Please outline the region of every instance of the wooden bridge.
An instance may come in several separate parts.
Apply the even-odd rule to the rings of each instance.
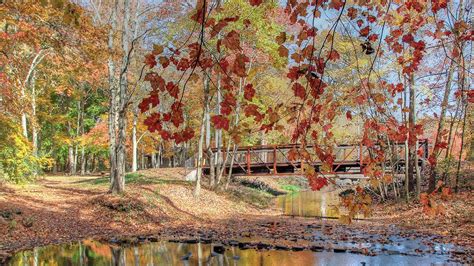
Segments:
[[[231,165],[230,158],[226,161],[225,170],[227,174],[232,166],[232,175],[253,175],[257,176],[268,175],[301,175],[305,164],[309,164],[313,166],[316,171],[322,171],[328,174],[360,175],[367,164],[365,162],[369,156],[369,149],[361,145],[340,145],[334,148],[335,160],[332,169],[323,171],[322,162],[319,160],[308,162],[300,159],[290,160],[289,156],[290,150],[301,149],[301,145],[295,144],[289,144],[287,145],[266,145],[239,147],[234,156],[234,161]],[[393,170],[394,173],[403,173],[405,168],[405,143],[392,144],[390,160],[386,161],[384,166],[387,172]],[[419,140],[418,149],[422,149],[422,154],[419,158],[418,164],[422,167],[428,156],[428,140]],[[310,154],[312,159],[317,158],[314,154],[313,145],[307,145],[306,149]],[[207,176],[210,172],[209,160],[206,160],[203,171]],[[229,156],[223,152],[223,157]],[[213,153],[218,152],[214,148]]]

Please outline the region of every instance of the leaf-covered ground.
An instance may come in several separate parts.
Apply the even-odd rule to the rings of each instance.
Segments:
[[[399,225],[405,228],[416,229],[420,231],[444,236],[452,242],[463,245],[474,246],[474,203],[472,200],[474,195],[472,191],[465,191],[457,194],[453,194],[447,199],[442,199],[441,195],[435,196],[434,201],[442,211],[438,214],[431,214],[425,210],[421,204],[417,203],[392,203],[376,206],[375,209],[374,219],[380,223],[395,224]]]
[[[108,185],[106,178],[97,176],[82,177],[60,176],[48,176],[34,184],[12,186],[4,184],[0,189],[0,236],[0,257],[18,250],[51,243],[59,243],[88,238],[105,239],[133,239],[137,236],[152,236],[167,239],[194,239],[198,238],[222,242],[234,240],[246,242],[251,246],[278,248],[312,249],[317,241],[322,248],[331,249],[341,243],[372,243],[380,241],[389,243],[399,236],[427,242],[448,242],[460,244],[468,249],[456,255],[466,261],[472,254],[473,246],[471,193],[462,193],[446,203],[446,218],[423,216],[421,206],[412,205],[405,208],[400,204],[375,207],[375,217],[369,220],[356,222],[350,225],[343,225],[336,221],[284,217],[275,209],[269,208],[272,195],[267,192],[244,186],[239,182],[231,186],[231,194],[203,189],[199,197],[193,197],[193,184],[185,181],[183,169],[161,169],[127,176],[127,194],[114,196],[107,193]],[[370,254],[377,251],[355,246],[350,251]],[[296,184],[284,183],[268,185],[273,188]],[[429,253],[435,251],[428,248],[418,252]]]

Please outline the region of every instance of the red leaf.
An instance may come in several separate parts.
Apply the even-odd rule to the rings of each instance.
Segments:
[[[299,83],[297,82],[293,84],[292,89],[294,91],[294,95],[302,99],[304,99],[306,94],[305,88]]]
[[[369,41],[374,42],[378,39],[378,34],[371,34],[368,38]]]
[[[341,0],[332,0],[330,4],[329,5],[330,8],[335,8],[333,9],[339,10],[344,6],[344,2]]]
[[[340,59],[340,57],[339,53],[335,50],[334,49],[330,51],[328,55],[328,59],[332,61],[336,61]]]
[[[244,111],[246,117],[254,116],[256,122],[260,122],[263,120],[264,116],[264,115],[259,112],[258,109],[259,108],[257,105],[253,104],[248,104],[250,105],[245,106]]]
[[[167,131],[165,130],[161,130],[160,132],[160,136],[161,136],[163,140],[169,140],[171,138],[171,134]]]
[[[223,38],[222,43],[223,45],[232,50],[239,50],[241,49],[240,44],[240,35],[235,31],[233,30],[230,32]]]
[[[248,62],[250,61],[248,57],[243,54],[238,54],[236,57],[235,62],[234,60],[233,70],[236,75],[240,77],[245,77],[247,76],[246,69],[246,62]]]
[[[368,26],[366,26],[366,27],[360,30],[360,34],[363,38],[364,37],[368,36],[370,31],[370,27]]]
[[[229,120],[225,117],[221,115],[216,115],[212,117],[211,116],[211,121],[216,129],[223,129],[228,130],[229,128]]]
[[[244,88],[244,98],[249,101],[251,101],[253,98],[255,94],[255,89],[254,89],[252,84],[247,84]]]
[[[151,68],[153,68],[157,63],[155,59],[155,55],[151,53],[145,56],[145,61],[143,62]]]
[[[348,120],[352,120],[352,115],[350,111],[347,111],[346,113],[346,117]]]
[[[250,5],[253,6],[260,6],[258,5],[262,4],[263,0],[249,0]]]
[[[204,20],[205,12],[203,12],[203,1],[198,0],[196,6],[197,7],[195,13],[191,17],[191,19],[199,23],[200,24],[202,24]]]
[[[211,34],[211,38],[215,37],[223,28],[227,26],[229,22],[234,22],[238,20],[239,18],[239,16],[234,16],[236,17],[229,17],[219,20],[219,22],[212,27]]]
[[[473,103],[474,103],[474,90],[468,90],[467,93],[468,98],[468,102]]]
[[[179,90],[178,86],[174,84],[174,83],[170,81],[170,82],[167,83],[166,88],[166,89],[171,96],[176,99],[178,99]]]
[[[155,72],[149,72],[151,73],[147,73],[144,79],[145,81],[149,81],[151,86],[154,90],[159,89],[162,91],[166,90],[165,89],[166,81],[160,76]]]
[[[152,92],[149,97],[143,99],[139,106],[138,106],[142,113],[148,111],[149,109],[154,107],[158,105],[159,103],[159,96],[157,92]]]
[[[160,131],[162,128],[160,118],[160,114],[158,113],[154,113],[152,114],[144,120],[144,124],[146,125],[148,130],[151,132]]]
[[[309,181],[309,184],[312,190],[314,191],[319,190],[324,187],[328,185],[328,182],[326,178],[317,176],[310,176],[308,177]]]
[[[421,50],[420,51],[425,49],[425,45],[426,46],[424,41],[421,40],[416,42],[415,41],[411,42],[411,46],[417,50]]]
[[[410,34],[406,34],[402,37],[402,41],[406,43],[410,43],[414,41],[414,39],[413,35],[409,33]]]
[[[287,76],[291,81],[293,81],[297,80],[300,76],[301,75],[300,73],[300,69],[297,67],[293,67],[289,69]]]
[[[352,7],[351,6],[348,10],[348,17],[351,19],[355,19],[357,15],[357,11],[358,13],[357,9],[356,9]]]
[[[191,65],[191,61],[186,58],[181,58],[176,66],[177,70],[184,71],[188,69]]]

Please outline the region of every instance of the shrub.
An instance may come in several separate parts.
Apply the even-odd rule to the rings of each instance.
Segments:
[[[12,120],[0,115],[0,180],[17,183],[28,181],[31,181],[36,175],[40,173],[42,168],[46,166],[50,161],[46,158],[38,158],[32,155],[32,147],[28,140],[24,138],[18,126],[16,126]]]

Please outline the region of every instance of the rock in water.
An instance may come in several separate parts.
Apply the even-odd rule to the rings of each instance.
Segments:
[[[225,247],[221,245],[217,245],[213,247],[213,252],[215,252],[219,254],[223,254],[225,251]]]
[[[181,257],[181,260],[189,260],[192,255],[191,251],[190,253],[189,251],[187,254]]]

